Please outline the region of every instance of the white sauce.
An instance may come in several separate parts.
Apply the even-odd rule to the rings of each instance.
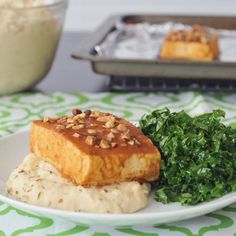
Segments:
[[[93,187],[85,188],[81,186],[77,186],[61,176],[59,172],[50,164],[31,154],[30,153],[25,159],[21,165],[16,169],[13,172],[10,176],[7,185],[7,195],[21,201],[41,206],[66,210],[75,211],[106,213],[129,213],[137,211],[145,207],[147,203],[150,188],[148,184],[141,184],[137,182],[125,182],[118,184],[100,187],[100,188]]]

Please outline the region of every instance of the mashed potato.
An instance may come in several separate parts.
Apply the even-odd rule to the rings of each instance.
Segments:
[[[137,182],[125,182],[118,184],[101,187],[95,187],[85,188],[81,186],[77,186],[61,176],[59,172],[50,164],[31,154],[25,158],[25,159],[21,165],[12,172],[7,183],[7,195],[21,201],[41,206],[66,210],[75,211],[109,213],[129,213],[137,211],[143,208],[147,205],[148,196],[150,188],[148,184],[141,184]]]
[[[0,0],[0,6],[10,7],[19,8],[32,7],[39,6],[44,4],[44,1],[42,0]]]
[[[32,7],[44,5],[42,0],[0,0],[0,63],[0,95],[16,92],[27,88],[37,83],[46,75],[50,68],[54,57],[60,36],[63,20],[62,14],[57,11],[51,11],[45,7],[32,9]]]

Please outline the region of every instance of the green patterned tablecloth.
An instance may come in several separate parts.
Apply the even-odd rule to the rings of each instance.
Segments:
[[[224,109],[226,113],[225,123],[230,124],[236,128],[236,93],[210,93],[202,95],[201,93],[186,92],[177,94],[167,93],[132,93],[128,94],[108,93],[89,94],[81,93],[67,94],[59,93],[49,94],[35,93],[19,94],[7,97],[0,98],[0,136],[5,136],[26,128],[32,119],[36,119],[41,117],[45,114],[50,115],[62,115],[70,112],[72,107],[78,107],[82,109],[97,109],[111,112],[124,117],[132,121],[137,121],[141,115],[154,109],[167,106],[173,111],[184,109],[192,115],[220,108]],[[14,208],[0,201],[0,236],[7,235],[55,235],[59,236],[64,235],[95,236],[123,236],[127,235],[150,236],[236,236],[236,204],[219,211],[197,218],[180,222],[163,225],[155,226],[124,228],[110,228],[98,226],[88,227],[75,225],[73,223],[58,219],[45,218],[26,212]]]

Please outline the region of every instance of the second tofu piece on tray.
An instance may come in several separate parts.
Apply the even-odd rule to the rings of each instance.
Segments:
[[[140,182],[156,180],[159,176],[160,164],[160,154],[158,150],[146,136],[142,132],[142,131],[127,121],[121,118],[108,113],[74,110],[72,115],[54,119],[45,117],[44,120],[33,121],[31,132],[31,152],[46,161],[52,164],[66,177],[78,185],[87,186],[112,184],[127,181],[138,181]]]
[[[211,61],[218,58],[219,54],[218,36],[210,31],[206,28],[198,25],[194,25],[190,30],[186,30],[174,31],[170,32],[165,39],[161,49],[160,58],[165,59],[181,59],[190,60],[207,61]]]

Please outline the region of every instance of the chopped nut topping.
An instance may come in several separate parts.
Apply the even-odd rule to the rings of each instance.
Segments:
[[[132,140],[128,141],[128,144],[132,146],[133,146],[135,142],[133,141],[135,140]]]
[[[75,133],[74,132],[73,137],[78,138],[81,136],[79,133]]]
[[[106,140],[102,139],[100,142],[100,145],[99,146],[104,149],[109,149],[110,147],[110,143]]]
[[[62,125],[58,125],[55,127],[57,131],[58,130],[61,131],[59,130],[64,130],[65,127]]]
[[[84,113],[86,116],[90,116],[92,112],[90,111],[92,110],[88,110],[84,111]]]
[[[68,123],[74,123],[74,122],[73,118],[69,117],[66,121]]]
[[[75,108],[72,110],[72,114],[75,115],[81,114],[83,112],[79,109]]]
[[[105,127],[108,128],[113,128],[115,125],[115,119],[112,119],[110,120],[105,123]]]
[[[117,127],[118,130],[121,131],[126,131],[127,129],[127,127],[123,124],[119,124]]]
[[[45,116],[43,119],[43,121],[44,123],[49,122],[53,122],[58,120],[58,118],[53,118]]]
[[[73,124],[68,124],[67,126],[66,124],[66,129],[71,128],[75,125]]]
[[[45,116],[43,119],[44,124],[45,123],[49,121],[49,117]]]
[[[113,142],[111,144],[112,149],[113,148],[117,147],[117,143]]]
[[[106,137],[107,140],[111,142],[114,137],[115,139],[115,136],[111,131]]]
[[[105,115],[107,116],[101,116],[97,118],[97,121],[103,122],[107,122],[113,119],[114,119],[114,117],[110,115],[109,116]]]
[[[206,37],[201,37],[200,39],[201,43],[205,43],[203,44],[208,43],[208,41]]]
[[[93,111],[91,115],[95,117],[99,117],[101,114],[101,112],[97,111]]]
[[[85,127],[83,124],[78,124],[80,125],[76,125],[72,127],[73,130],[77,130],[81,129]]]
[[[111,132],[114,134],[116,134],[120,132],[118,130],[114,128],[115,129],[111,129]]]
[[[80,119],[81,118],[85,118],[86,116],[86,114],[84,113],[82,113],[78,115]]]
[[[90,134],[96,134],[96,130],[90,129],[89,129],[86,131]]]
[[[97,139],[93,136],[87,136],[85,141],[88,145],[92,146],[96,144]]]
[[[66,119],[62,118],[61,118],[57,120],[57,123],[60,124],[64,124],[66,121]]]
[[[80,119],[79,115],[75,115],[72,119],[73,119],[73,122],[75,122]]]
[[[169,41],[175,41],[173,42],[180,41],[195,42],[208,43],[210,35],[206,28],[202,27],[198,25],[194,25],[190,30],[184,30],[174,31],[168,34],[167,39]]]
[[[142,144],[135,138],[133,139],[136,145],[140,146]]]
[[[119,123],[122,119],[112,115],[109,113],[105,113],[87,110],[83,112],[79,109],[72,109],[72,115],[62,116],[64,117],[54,119],[49,117],[44,117],[43,122],[49,122],[56,121],[54,128],[59,131],[67,129],[71,129],[68,131],[72,137],[77,138],[82,137],[86,144],[92,146],[96,148],[108,149],[118,147],[116,146],[124,147],[136,145],[142,145],[135,137],[131,136],[131,131],[125,123]],[[98,123],[102,121],[104,123]],[[119,142],[116,141],[119,140]]]
[[[126,140],[130,140],[131,138],[131,136],[129,130],[126,130],[126,132],[122,134],[121,135],[121,139]]]

